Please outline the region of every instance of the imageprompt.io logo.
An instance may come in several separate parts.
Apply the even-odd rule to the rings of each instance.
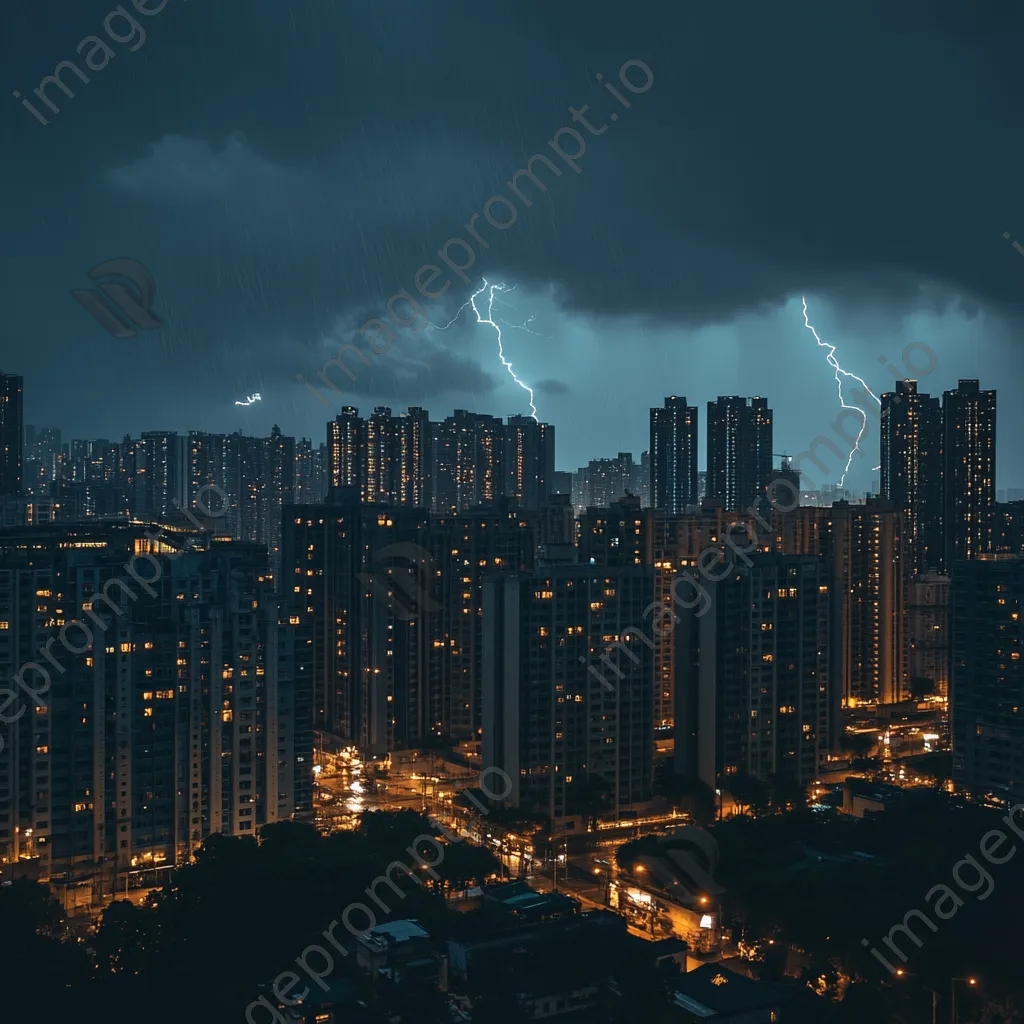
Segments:
[[[115,338],[124,339],[135,337],[137,330],[157,330],[163,323],[152,311],[156,288],[152,275],[140,262],[127,258],[115,258],[93,267],[88,274],[91,280],[99,282],[99,287],[94,289],[72,289],[71,294],[86,310],[89,314]]]

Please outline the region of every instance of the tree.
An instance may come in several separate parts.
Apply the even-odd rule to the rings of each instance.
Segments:
[[[728,791],[742,811],[744,807],[761,813],[768,808],[770,799],[768,786],[756,777],[743,773],[729,779],[727,785]]]
[[[596,830],[599,815],[611,805],[611,786],[604,778],[596,774],[590,774],[573,782],[569,787],[571,803],[579,814],[585,817],[588,829]]]
[[[774,811],[798,810],[806,807],[806,787],[791,776],[776,774],[772,778],[769,788],[769,800],[770,806]]]
[[[714,789],[697,777],[675,774],[671,761],[665,761],[658,767],[655,777],[655,792],[666,798],[673,807],[681,809],[688,813],[694,823],[703,826],[709,825],[716,819],[717,799]]]
[[[971,1024],[1024,1024],[1024,1005],[1015,997],[1009,997],[1004,1000],[986,1002],[971,1020]]]
[[[840,748],[857,758],[863,758],[868,757],[877,745],[877,732],[856,732],[846,729],[840,738]]]

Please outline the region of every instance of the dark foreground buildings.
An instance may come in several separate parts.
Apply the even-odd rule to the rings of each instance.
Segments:
[[[69,905],[160,878],[160,870],[182,864],[209,834],[253,835],[262,825],[311,810],[312,721],[307,668],[294,642],[295,630],[280,613],[262,548],[215,540],[191,528],[108,524],[9,530],[0,535],[0,669],[11,684],[3,692],[0,730],[0,859],[67,886]]]
[[[954,780],[973,797],[1014,804],[1024,800],[1024,599],[1024,558],[1009,555],[958,561],[953,569],[951,606],[952,662],[950,698],[954,754]]]

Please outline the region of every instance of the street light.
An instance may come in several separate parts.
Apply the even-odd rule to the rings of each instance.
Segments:
[[[939,997],[937,992],[927,986],[922,986],[931,996],[932,1024],[937,1024],[937,1008]],[[902,968],[897,968],[895,972],[896,977],[902,978],[909,976],[907,971]]]
[[[955,996],[955,983],[961,981],[971,987],[975,987],[978,983],[977,978],[970,976],[965,977],[954,977],[950,979],[951,1003],[951,1024],[956,1024],[957,1020],[957,1014]]]

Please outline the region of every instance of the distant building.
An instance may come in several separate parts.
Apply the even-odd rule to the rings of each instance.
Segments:
[[[786,1005],[792,1001],[792,996],[766,983],[757,981],[716,964],[706,964],[676,978],[672,984],[674,1002],[680,1022],[695,1022],[711,1021],[715,1024],[770,1024],[788,1019],[785,1012]]]
[[[779,469],[773,469],[769,472],[766,489],[766,498],[769,505],[774,508],[786,511],[796,507],[800,504],[800,474],[792,469],[791,460],[783,455]]]
[[[656,510],[680,515],[699,501],[697,483],[698,407],[688,405],[686,397],[670,396],[664,399],[664,407],[650,409],[650,470],[651,504]]]
[[[142,520],[157,519],[172,513],[189,502],[186,489],[187,469],[186,439],[175,432],[146,431],[142,433],[140,440],[134,442],[134,485],[130,497],[133,515]]]
[[[555,469],[555,428],[552,424],[538,423],[532,416],[510,416],[506,424],[504,461],[508,477],[503,494],[524,509],[535,509],[543,506],[551,493]]]
[[[268,438],[250,437],[237,433],[229,435],[191,431],[188,436],[188,453],[187,484],[190,502],[198,499],[216,506],[219,497],[208,497],[211,488],[220,488],[227,496],[227,506],[217,526],[218,535],[262,545],[268,550],[271,568],[276,574],[280,567],[282,507],[295,501],[297,461],[295,439],[287,436],[275,425]]]
[[[863,818],[867,814],[883,812],[892,807],[896,807],[906,799],[907,791],[902,787],[868,779],[855,777],[846,777],[843,787],[842,812],[854,817]]]
[[[555,471],[552,477],[551,493],[554,494],[572,495],[572,488],[573,474],[568,471]]]
[[[356,938],[356,962],[363,971],[374,977],[382,977],[396,984],[425,983],[435,986],[441,991],[448,991],[448,958],[435,950],[429,933],[416,920],[392,920],[378,925]]]
[[[993,543],[993,552],[1004,554],[1024,554],[1024,501],[1015,500],[1010,502],[996,504]]]
[[[612,501],[605,507],[588,507],[577,519],[577,540],[580,562],[585,565],[612,566],[652,565],[652,536],[653,510],[641,509],[639,497],[629,496]]]
[[[768,408],[766,399],[758,397],[719,396],[716,402],[708,402],[707,445],[707,497],[721,499],[727,511],[743,511],[750,507],[765,493],[772,467],[773,435],[773,411]]]
[[[960,380],[957,388],[944,392],[943,405],[944,433],[943,447],[945,566],[950,568],[957,559],[974,558],[992,551],[995,505],[996,426],[996,390],[980,390],[979,380]]]
[[[365,425],[359,417],[357,408],[345,405],[335,419],[327,423],[327,439],[328,461],[326,487],[331,488],[356,488],[361,496],[365,472]]]
[[[23,377],[11,374],[0,373],[0,497],[19,497],[22,489],[24,431],[23,412]]]
[[[53,428],[37,428],[26,425],[25,430],[23,485],[28,496],[46,495],[51,483],[61,477],[61,432]]]
[[[651,463],[649,451],[643,451],[639,465],[635,466],[633,487],[632,492],[640,496],[642,508],[651,507]]]
[[[295,443],[295,502],[301,504],[311,504],[323,502],[326,491],[326,458],[327,446],[323,444],[315,446],[309,438],[302,438]]]
[[[943,530],[943,412],[938,399],[918,392],[916,380],[896,381],[895,391],[881,394],[881,496],[891,501],[902,514],[911,571],[921,573],[940,569],[944,566]]]
[[[634,491],[637,468],[633,462],[632,454],[628,452],[620,452],[615,458],[591,460],[586,467],[581,467],[574,476],[573,502],[578,511],[588,507],[606,508]]]

